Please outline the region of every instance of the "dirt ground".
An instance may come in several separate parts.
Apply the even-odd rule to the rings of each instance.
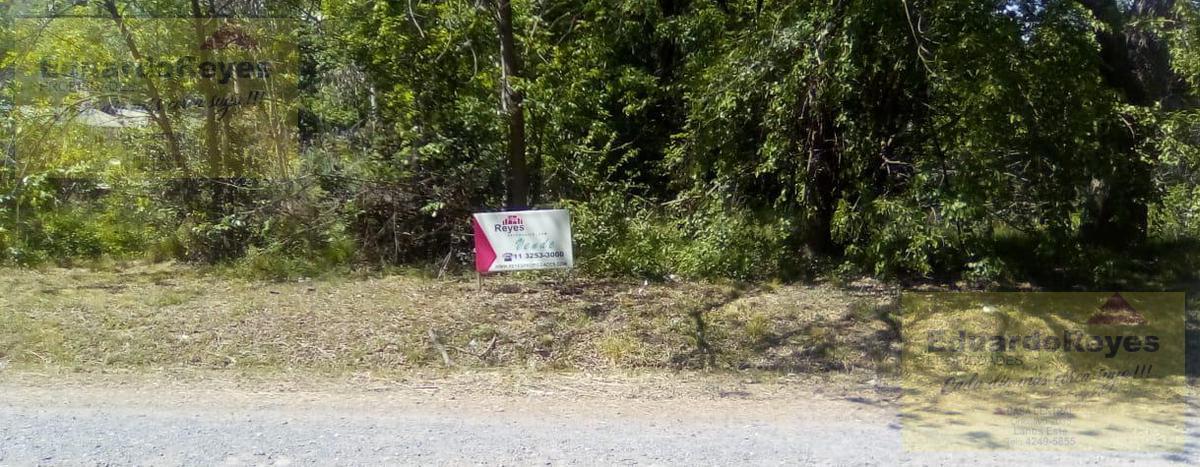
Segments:
[[[0,365],[90,372],[116,370],[149,371],[199,369],[332,373],[377,372],[431,368],[475,369],[504,368],[561,371],[632,369],[764,371],[774,373],[885,373],[895,367],[897,335],[894,322],[895,290],[870,281],[853,284],[644,283],[529,274],[491,277],[479,292],[473,277],[432,278],[415,275],[366,276],[280,282],[247,280],[178,265],[160,264],[117,267],[107,270],[59,269],[3,269],[0,277]]]

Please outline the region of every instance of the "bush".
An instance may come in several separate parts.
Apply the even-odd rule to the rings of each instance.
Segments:
[[[786,220],[765,221],[708,204],[689,215],[654,206],[643,200],[628,200],[616,193],[608,193],[589,203],[566,203],[572,211],[574,233],[582,268],[591,272],[604,275],[632,276],[659,279],[674,275],[689,278],[719,278],[752,279],[771,277],[787,272],[789,225]]]
[[[864,210],[856,211],[844,200],[834,215],[834,240],[847,245],[846,254],[848,258],[874,275],[884,275],[913,274],[925,276],[932,274],[939,262],[938,254],[951,249],[945,247],[949,239],[946,227],[930,215],[904,203],[887,200],[877,200]]]
[[[566,207],[571,211],[576,253],[584,270],[601,275],[624,275],[660,279],[674,273],[671,254],[684,246],[686,242],[678,228],[654,213],[651,205],[643,200],[628,200],[616,193],[610,193],[597,197],[593,202],[565,202]]]
[[[274,249],[265,250],[251,247],[244,257],[238,260],[234,265],[234,270],[241,275],[252,278],[263,278],[275,280],[292,280],[319,276],[333,269],[330,265],[324,263],[318,259],[284,252]]]
[[[9,261],[14,252],[13,242],[10,235],[9,231],[2,226],[0,226],[0,264],[2,264]]]
[[[1163,199],[1151,212],[1150,224],[1152,233],[1155,237],[1165,240],[1175,240],[1200,238],[1200,187],[1188,184],[1178,184],[1168,188]]]
[[[796,270],[788,264],[796,261],[796,249],[789,247],[789,236],[792,230],[789,220],[783,217],[759,219],[749,215],[708,204],[706,209],[682,222],[683,234],[691,233],[693,241],[687,242],[675,261],[681,274],[686,277],[757,279],[778,276]]]
[[[93,219],[92,213],[82,209],[66,209],[40,213],[40,217],[34,221],[37,228],[31,241],[33,247],[55,258],[65,259],[74,258],[98,258],[105,250],[97,223]]]

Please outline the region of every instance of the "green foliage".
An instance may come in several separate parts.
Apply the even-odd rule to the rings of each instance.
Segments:
[[[692,238],[679,253],[677,261],[678,269],[683,277],[717,277],[739,279],[758,279],[800,272],[804,268],[799,263],[806,259],[781,253],[789,250],[788,241],[791,230],[790,221],[773,216],[756,216],[709,204],[706,209],[692,215],[682,223],[682,230]]]
[[[344,272],[347,263],[344,249],[338,248],[345,245],[334,245],[316,255],[282,251],[276,246],[266,249],[251,248],[245,255],[232,265],[236,273],[251,278],[262,278],[274,280],[293,280],[318,277],[334,272]]]
[[[0,263],[5,262],[8,258],[14,254],[14,250],[12,246],[13,240],[10,233],[7,229],[0,227]]]
[[[572,214],[572,227],[577,254],[581,267],[593,273],[605,275],[626,274],[644,277],[663,278],[673,273],[670,255],[681,247],[685,240],[678,228],[662,222],[662,218],[651,215],[652,207],[643,200],[630,200],[615,193],[595,199],[588,203],[571,203],[567,205]]]
[[[1118,274],[1122,246],[1149,253],[1155,241],[1200,239],[1200,6],[1176,1],[1172,12],[1135,10],[1123,1],[1097,1],[1112,8],[1092,11],[1082,2],[930,0],[816,2],[796,1],[513,0],[515,37],[522,71],[512,85],[523,95],[533,204],[571,208],[580,265],[596,274],[647,277],[792,278],[829,263],[876,275],[931,277],[988,284],[1033,277],[1032,267],[1058,261],[1081,281],[1108,281]],[[109,255],[231,263],[253,274],[291,279],[350,264],[469,263],[471,245],[466,220],[471,212],[498,209],[504,197],[509,130],[500,99],[499,41],[491,3],[463,0],[394,2],[297,0],[270,5],[271,14],[309,18],[300,23],[300,165],[287,177],[268,180],[153,180],[166,148],[159,129],[141,128],[107,139],[69,125],[50,136],[22,114],[5,112],[1,131],[9,153],[39,153],[47,163],[37,167],[6,158],[0,172],[0,258],[17,262]],[[106,190],[79,192],[56,185],[60,179],[82,179]],[[169,11],[183,3],[164,1],[130,8]],[[197,158],[204,142],[183,138],[184,151]],[[43,46],[39,54],[67,53]]]
[[[858,263],[864,265],[871,274],[882,275],[891,274],[901,271],[909,271],[925,275],[931,274],[938,263],[934,257],[948,240],[949,234],[945,226],[927,214],[902,203],[886,200],[878,200],[860,213],[843,202],[835,215],[834,228],[835,240],[850,242],[846,254]]]
[[[1191,182],[1175,184],[1168,187],[1158,207],[1153,212],[1151,218],[1151,226],[1160,238],[1168,240],[1180,240],[1200,238],[1200,183]]]
[[[41,236],[32,240],[32,246],[39,251],[43,251],[54,257],[76,257],[91,258],[98,257],[103,251],[98,225],[87,221],[87,213],[76,211],[54,211],[39,219]]]
[[[758,279],[796,272],[795,264],[799,259],[779,255],[790,230],[785,222],[768,223],[756,218],[710,205],[690,214],[679,212],[677,208],[655,206],[643,200],[629,200],[617,195],[609,195],[588,203],[570,204],[576,243],[583,268],[594,273],[608,275],[632,275],[659,279],[671,276],[687,278],[721,277],[740,279]]]

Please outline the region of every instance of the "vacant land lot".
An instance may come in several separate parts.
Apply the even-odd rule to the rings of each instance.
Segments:
[[[893,370],[896,358],[895,291],[876,283],[752,286],[734,283],[647,283],[525,275],[489,278],[480,292],[472,276],[443,279],[402,275],[277,282],[247,280],[176,265],[138,265],[99,271],[78,269],[0,270],[0,366],[50,367],[75,371],[204,369],[327,372],[407,370],[417,368],[496,368],[588,370],[624,368],[765,370],[783,374],[794,372],[873,373]]]
[[[277,282],[242,279],[221,272],[173,265],[132,265],[125,268],[0,270],[0,415],[0,463],[118,463],[393,464],[400,461],[583,464],[695,464],[948,465],[969,462],[992,465],[1135,462],[1148,465],[1194,463],[1196,449],[1170,453],[907,453],[902,450],[897,386],[892,378],[897,362],[896,288],[871,281],[808,284],[660,283],[518,275],[489,278],[481,292],[472,277],[435,278],[398,274]]]

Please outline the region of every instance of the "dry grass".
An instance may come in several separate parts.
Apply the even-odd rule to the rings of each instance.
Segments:
[[[610,280],[572,279],[565,282],[557,275],[528,274],[488,278],[484,292],[477,292],[473,276],[439,280],[413,276],[342,278],[282,283],[245,280],[174,265],[142,265],[104,271],[63,269],[0,271],[0,361],[7,365],[63,368],[79,371],[107,370],[222,369],[285,371],[381,371],[426,368],[614,369],[619,368],[703,369],[756,369],[783,372],[876,370],[894,368],[897,344],[886,316],[892,293],[882,288],[837,288],[826,285],[751,286],[713,283],[644,284]]]

